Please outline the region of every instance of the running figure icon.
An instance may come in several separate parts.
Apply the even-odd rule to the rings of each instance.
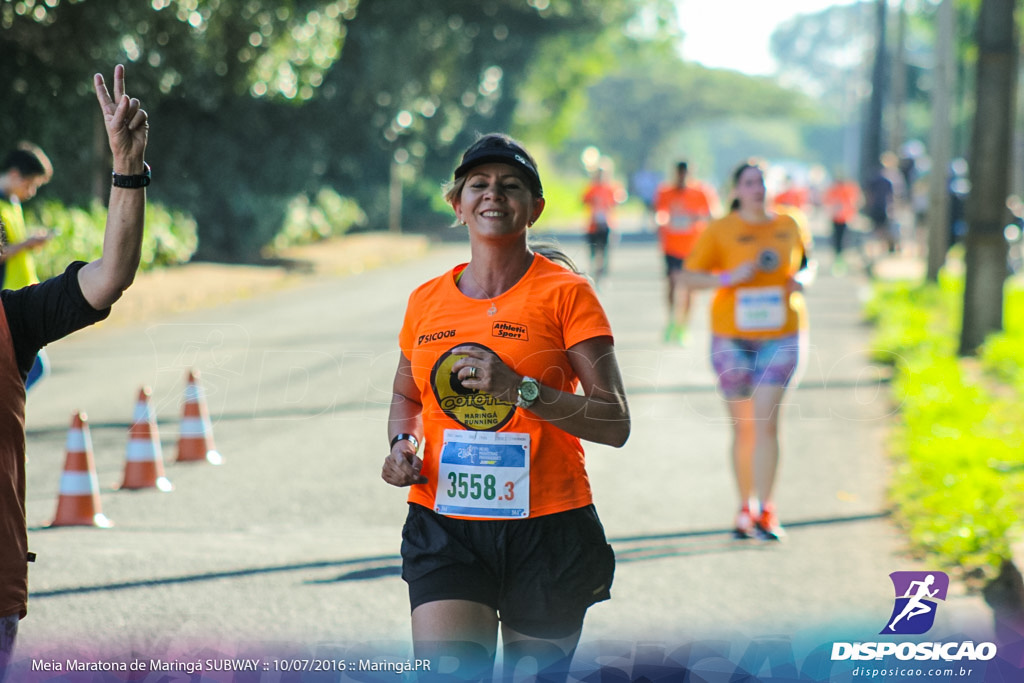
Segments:
[[[924,598],[933,598],[939,591],[938,587],[933,591],[928,589],[935,583],[935,574],[928,574],[923,581],[912,581],[906,592],[902,597],[909,599],[901,612],[888,626],[888,630],[895,632],[896,623],[905,618],[909,621],[912,617],[932,612],[934,608],[930,603],[924,602]]]

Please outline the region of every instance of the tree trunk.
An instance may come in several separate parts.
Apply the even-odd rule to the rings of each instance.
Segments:
[[[906,135],[905,116],[905,106],[907,93],[906,34],[907,17],[906,4],[905,0],[900,0],[898,6],[896,37],[894,51],[890,109],[892,125],[888,149],[896,155],[901,157],[901,149]],[[908,196],[911,188],[907,188]]]
[[[953,0],[942,0],[937,12],[937,25],[935,49],[936,60],[933,68],[934,78],[931,101],[932,118],[930,136],[930,152],[932,163],[932,171],[929,179],[928,246],[926,281],[937,283],[939,272],[944,265],[950,237],[950,206],[949,171],[952,153],[951,94],[955,86],[956,71],[954,62],[956,46],[955,11]]]
[[[1015,18],[1015,0],[983,0],[977,28],[978,57],[976,110],[973,128],[970,171],[971,175],[971,191],[967,204],[966,272],[963,319],[960,343],[960,355],[974,355],[988,334],[1002,329],[1003,287],[1007,272],[1007,246],[1003,232],[1005,222],[1012,146],[1017,64],[1017,42]]]
[[[883,136],[882,129],[887,77],[887,0],[877,0],[877,42],[872,77],[872,89],[868,107],[863,144],[863,153],[861,158],[860,181],[864,187],[879,167],[880,156],[883,150]]]
[[[982,593],[986,603],[992,608],[997,641],[1001,645],[1010,646],[1021,641],[1024,636],[1024,578],[1012,560],[1007,559],[1002,562],[999,575],[985,586]]]

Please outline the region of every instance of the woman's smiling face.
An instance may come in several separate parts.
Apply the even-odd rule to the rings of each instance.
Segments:
[[[538,218],[543,208],[543,199],[535,198],[522,172],[512,165],[501,163],[486,163],[471,169],[467,174],[464,185],[455,209],[460,219],[465,222],[472,232],[484,234],[514,234],[524,230]]]

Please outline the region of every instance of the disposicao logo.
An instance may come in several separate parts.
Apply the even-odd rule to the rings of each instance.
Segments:
[[[897,571],[890,574],[895,590],[895,601],[892,613],[885,627],[879,634],[922,635],[930,630],[934,623],[938,602],[946,600],[949,584],[948,574],[938,571]]]
[[[930,630],[934,624],[938,603],[946,599],[949,586],[949,578],[945,573],[938,571],[898,571],[890,574],[895,592],[893,611],[879,635],[920,635]],[[834,642],[830,660],[881,660],[887,657],[894,657],[899,660],[938,661],[989,661],[997,655],[997,646],[992,642],[951,641],[947,642]]]

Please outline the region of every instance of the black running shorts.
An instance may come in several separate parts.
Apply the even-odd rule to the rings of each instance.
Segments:
[[[467,520],[445,517],[417,504],[410,504],[402,541],[403,578],[408,584],[412,610],[425,603],[441,600],[467,600],[493,607],[506,627],[533,638],[555,639],[569,636],[580,629],[588,606],[609,598],[614,569],[614,556],[593,506],[522,520]]]

